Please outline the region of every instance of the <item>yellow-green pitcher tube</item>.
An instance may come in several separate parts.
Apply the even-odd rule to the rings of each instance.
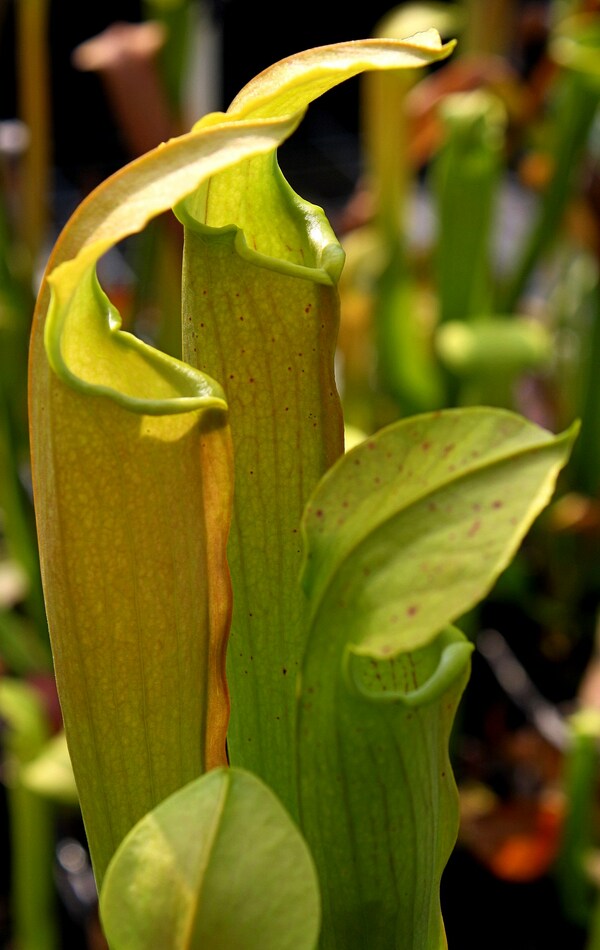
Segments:
[[[324,472],[343,451],[343,420],[334,375],[334,356],[339,317],[338,291],[333,283],[322,284],[304,275],[274,271],[236,251],[235,230],[216,233],[187,229],[184,256],[184,358],[208,374],[223,380],[229,409],[234,451],[234,517],[228,551],[234,594],[234,605],[227,671],[232,703],[228,742],[230,761],[257,773],[277,792],[292,814],[296,814],[295,733],[296,680],[303,651],[303,595],[297,582],[302,558],[299,524],[306,499]]]
[[[177,210],[185,226],[183,297],[183,359],[222,383],[228,404],[233,443],[235,482],[232,527],[228,552],[234,595],[234,603],[227,671],[232,710],[227,742],[231,763],[255,772],[273,788],[293,816],[297,816],[296,700],[298,675],[305,646],[303,627],[304,598],[298,583],[302,559],[300,524],[306,501],[323,475],[344,451],[342,413],[334,371],[340,304],[337,286],[344,260],[343,251],[322,209],[300,199],[281,174],[274,149],[214,176]],[[281,116],[307,108],[311,101],[341,82],[365,70],[416,67],[448,55],[454,44],[443,46],[434,30],[403,41],[379,39],[352,42],[309,50],[275,64],[250,82],[234,100],[225,116],[234,119]],[[209,115],[196,126],[206,128],[223,117]]]
[[[97,882],[101,883],[109,859],[130,827],[165,797],[212,766],[224,763],[227,714],[224,656],[230,609],[230,593],[225,557],[230,498],[229,432],[208,414],[196,411],[172,416],[136,415],[104,398],[74,391],[48,372],[44,396],[34,403],[36,508],[41,544],[43,574],[58,691]],[[37,361],[36,387],[40,387],[41,362]]]
[[[96,279],[95,263],[107,249],[183,198],[205,176],[278,141],[295,126],[293,122],[265,122],[219,127],[173,139],[124,168],[92,193],[76,211],[60,237],[49,262],[36,307],[30,351],[29,393],[34,493],[43,582],[57,683],[67,738],[98,888],[113,852],[132,826],[164,798],[214,765],[224,764],[228,701],[225,679],[225,654],[231,609],[231,590],[226,560],[232,489],[231,444],[226,405],[220,384],[120,330],[120,317]]]

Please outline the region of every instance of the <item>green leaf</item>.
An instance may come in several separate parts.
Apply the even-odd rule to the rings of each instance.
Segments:
[[[240,770],[217,768],[170,796],[135,826],[120,846],[110,864],[100,896],[100,914],[111,950],[147,950],[151,945],[166,950],[310,950],[316,946],[320,920],[318,887],[312,859],[298,830],[271,791],[253,775]]]
[[[266,69],[243,88],[229,107],[227,112],[238,117],[271,116],[282,115],[304,109],[313,101],[340,83],[368,70],[385,70],[421,67],[447,57],[456,45],[455,40],[442,45],[437,29],[429,29],[403,39],[373,38],[317,47],[291,56]]]
[[[390,426],[345,455],[323,479],[308,506],[304,523],[307,553],[302,583],[310,598],[312,617],[320,610],[322,600],[344,590],[343,608],[358,610],[360,637],[352,640],[355,650],[382,658],[423,645],[449,623],[475,605],[509,563],[530,524],[548,502],[560,468],[565,464],[579,425],[557,437],[510,411],[476,408],[419,415]],[[359,587],[342,588],[360,576]]]
[[[471,644],[450,624],[480,600],[509,561],[530,524],[549,499],[560,468],[565,464],[577,427],[558,438],[518,416],[505,411],[480,408],[422,415],[394,424],[347,453],[321,481],[307,509],[304,524],[306,555],[303,583],[308,599],[308,642],[299,689],[299,758],[301,826],[317,863],[324,900],[322,949],[343,946],[437,950],[445,946],[439,899],[439,879],[456,840],[459,816],[457,794],[448,757],[448,743],[455,711],[468,678]]]

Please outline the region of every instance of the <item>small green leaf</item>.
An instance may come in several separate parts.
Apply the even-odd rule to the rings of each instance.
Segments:
[[[101,918],[111,950],[148,950],[151,946],[166,950],[313,950],[317,941],[320,917],[318,886],[312,860],[300,833],[270,789],[250,773],[236,769],[216,768],[172,795],[141,820],[125,838],[109,866],[100,897]]]

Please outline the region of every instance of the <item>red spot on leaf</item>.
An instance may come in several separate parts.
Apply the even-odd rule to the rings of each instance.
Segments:
[[[408,607],[406,611],[407,615],[407,616],[411,617],[415,616],[419,609],[418,605],[413,604]]]

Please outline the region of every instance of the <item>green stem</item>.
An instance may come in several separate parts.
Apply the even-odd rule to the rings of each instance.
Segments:
[[[59,944],[57,930],[55,903],[56,898],[51,873],[53,857],[52,805],[17,782],[8,792],[8,804],[12,844],[12,876],[13,912],[15,947],[19,950],[58,950]]]
[[[27,577],[28,589],[25,599],[28,614],[34,622],[39,633],[40,644],[46,657],[44,668],[50,668],[50,655],[38,553],[32,507],[21,483],[18,468],[19,464],[25,461],[22,457],[24,447],[20,446],[15,430],[17,423],[14,417],[14,407],[10,405],[9,393],[4,392],[3,381],[0,377],[0,505],[4,518],[4,531],[10,554],[23,569]]]
[[[51,804],[27,788],[22,781],[22,769],[44,748],[49,732],[43,706],[35,691],[26,683],[16,679],[4,678],[0,683],[0,715],[5,722],[4,742],[5,768],[10,826],[11,852],[11,906],[14,943],[17,950],[58,950],[58,928],[56,916],[56,898],[52,874],[54,824]]]
[[[571,473],[570,477],[573,488],[592,497],[596,497],[600,484],[600,388],[597,377],[598,367],[600,363],[600,295],[597,285],[590,292],[591,301],[590,326],[588,332],[581,341],[581,356],[578,367],[581,389],[581,395],[575,413],[582,421],[581,432],[574,448],[570,469]]]
[[[21,198],[23,205],[23,236],[29,251],[32,267],[36,262],[47,235],[50,153],[50,72],[47,33],[47,25],[49,4],[48,0],[21,0],[17,5],[17,61],[20,116],[28,129],[30,140],[24,160],[24,186]]]
[[[517,12],[518,4],[513,0],[488,0],[484,3],[479,0],[463,0],[462,6],[465,8],[466,18],[465,28],[461,46],[463,54],[486,53],[494,55],[505,56],[509,54],[517,27]]]
[[[447,139],[436,156],[432,168],[432,181],[439,227],[435,264],[439,302],[439,322],[464,319],[489,314],[491,305],[490,260],[492,225],[502,166],[504,143],[505,111],[496,97],[479,91],[474,93],[456,93],[447,98],[441,115]]]
[[[558,884],[566,914],[574,921],[585,926],[589,923],[593,897],[593,888],[585,867],[586,855],[592,851],[593,815],[598,775],[598,739],[600,735],[600,716],[596,710],[583,710],[570,718],[572,744],[567,757],[566,766],[565,787],[568,809],[563,831],[560,853],[556,863]]]

